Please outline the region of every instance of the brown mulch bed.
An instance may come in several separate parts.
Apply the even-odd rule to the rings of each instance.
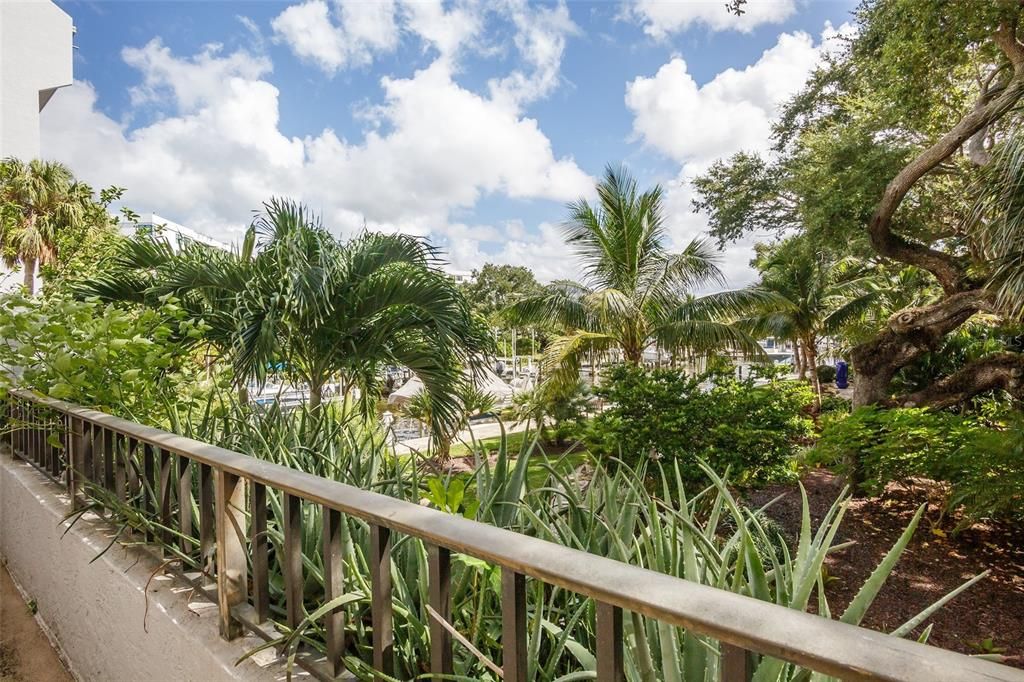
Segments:
[[[978,573],[988,570],[992,573],[945,606],[927,622],[935,624],[928,643],[967,654],[983,653],[980,643],[991,638],[995,647],[1001,648],[1008,664],[1024,668],[1024,526],[1007,524],[976,524],[954,536],[946,532],[957,520],[947,518],[942,527],[934,525],[939,516],[937,505],[930,504],[908,547],[861,624],[880,631],[892,631],[930,604]],[[837,542],[856,541],[854,546],[833,554],[826,560],[828,576],[836,578],[826,587],[832,612],[840,614],[909,523],[919,504],[937,499],[937,486],[931,481],[916,480],[905,484],[890,484],[880,497],[852,500],[837,536]],[[781,524],[793,538],[799,530],[802,502],[795,484],[773,485],[747,494],[746,501],[753,506],[759,506],[783,493],[790,493],[768,509],[767,514]],[[836,476],[824,470],[812,470],[803,477],[815,528],[839,494],[842,487]]]

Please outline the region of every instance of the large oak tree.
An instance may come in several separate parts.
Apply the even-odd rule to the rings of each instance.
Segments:
[[[775,150],[767,158],[745,153],[719,163],[696,181],[696,207],[710,214],[713,231],[720,241],[730,241],[754,229],[797,230],[843,255],[857,255],[883,265],[911,266],[929,274],[942,293],[935,301],[898,310],[879,326],[873,336],[852,349],[857,378],[853,403],[946,407],[998,388],[1024,398],[1024,354],[1007,351],[984,356],[922,389],[897,396],[891,388],[899,371],[940,348],[947,335],[981,312],[1004,320],[1020,315],[1021,307],[1005,287],[1024,266],[1011,250],[1020,240],[991,238],[993,224],[1006,223],[1005,206],[988,189],[995,181],[1011,187],[1015,167],[1002,150],[1012,143],[1024,89],[1023,4],[1018,0],[867,0],[856,11],[857,32],[848,45],[812,76],[804,90],[786,106],[775,131]]]

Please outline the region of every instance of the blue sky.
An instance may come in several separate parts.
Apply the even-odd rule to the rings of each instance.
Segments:
[[[234,239],[263,200],[276,193],[299,198],[323,213],[325,223],[341,235],[368,227],[422,234],[447,248],[453,269],[468,270],[488,261],[530,264],[544,280],[577,274],[557,230],[567,200],[587,194],[606,163],[626,162],[644,184],[665,184],[671,237],[677,247],[704,232],[705,219],[691,213],[689,180],[715,159],[742,149],[767,150],[767,131],[780,103],[797,90],[824,51],[837,47],[836,34],[847,31],[854,0],[751,0],[744,18],[728,15],[722,1],[529,3],[525,0],[352,2],[307,0],[303,2],[58,2],[76,23],[75,85],[56,96],[43,115],[43,153],[63,160],[91,184],[127,187],[125,203],[140,212],[154,212],[228,242]],[[749,240],[723,252],[723,267],[736,286],[749,282]]]

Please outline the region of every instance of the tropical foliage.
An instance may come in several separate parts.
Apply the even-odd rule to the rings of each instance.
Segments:
[[[0,296],[0,336],[6,341],[0,344],[0,364],[8,370],[0,373],[0,386],[15,384],[56,398],[94,407],[130,419],[150,422],[155,414],[165,412],[164,403],[187,405],[190,391],[201,371],[199,363],[189,350],[189,341],[199,338],[206,332],[203,324],[190,319],[173,299],[167,298],[153,308],[127,310],[93,300],[81,301],[60,297],[41,300],[16,292]],[[158,422],[158,426],[169,426],[169,422]]]
[[[579,434],[586,421],[587,414],[591,408],[590,403],[591,391],[585,383],[579,381],[576,385],[565,387],[548,382],[540,384],[532,390],[519,393],[514,397],[513,414],[517,420],[530,420],[537,428],[541,438],[558,446],[565,446],[571,436]]]
[[[239,387],[262,383],[274,368],[310,386],[310,405],[319,405],[323,388],[332,378],[340,379],[343,394],[358,386],[366,409],[372,408],[385,365],[405,365],[422,380],[431,399],[432,427],[443,433],[463,415],[456,397],[463,375],[460,368],[471,365],[487,346],[487,330],[474,316],[453,282],[439,269],[439,254],[423,240],[400,234],[363,233],[344,243],[337,241],[303,205],[274,199],[254,221],[240,250],[230,253],[198,243],[183,243],[179,250],[160,237],[143,237],[125,242],[104,273],[78,286],[79,295],[154,305],[170,294],[178,298],[193,319],[205,321],[205,339],[216,356],[230,361]]]
[[[790,339],[794,342],[799,375],[803,379],[808,369],[815,389],[815,405],[820,410],[822,391],[817,368],[820,341],[827,336],[836,336],[852,321],[862,316],[874,302],[878,289],[870,286],[871,277],[861,266],[850,262],[837,262],[833,256],[804,237],[793,237],[770,247],[760,247],[754,263],[760,274],[760,283],[753,288],[770,294],[754,305],[749,315],[738,324],[756,336]]]
[[[757,296],[748,292],[724,292],[696,298],[689,292],[700,287],[725,282],[712,249],[703,240],[694,240],[679,253],[670,252],[663,208],[663,190],[658,186],[642,192],[625,168],[609,167],[596,189],[600,201],[595,206],[583,198],[571,205],[564,229],[568,245],[576,252],[584,277],[580,283],[566,280],[552,283],[539,294],[525,297],[508,308],[507,317],[516,324],[550,324],[563,332],[551,341],[545,355],[545,373],[552,382],[573,385],[578,381],[581,362],[594,355],[620,351],[625,362],[638,365],[645,349],[653,343],[672,352],[708,353],[729,347],[759,356],[762,352],[755,339],[724,321],[744,301]]]
[[[832,464],[841,464],[848,459],[851,451],[860,455],[866,473],[865,486],[872,493],[879,493],[887,483],[919,476],[948,484],[942,512],[946,515],[959,510],[963,512],[959,527],[964,527],[984,518],[1020,518],[1024,503],[1024,439],[1020,415],[1004,415],[997,428],[975,416],[961,416],[918,408],[882,409],[875,407],[864,407],[829,423],[812,453],[812,460]]]
[[[586,441],[591,451],[638,465],[643,460],[663,461],[670,472],[676,470],[688,486],[704,480],[702,461],[716,471],[731,471],[733,480],[741,484],[759,483],[793,476],[792,455],[813,434],[813,424],[806,413],[813,400],[813,395],[805,383],[774,379],[763,385],[757,385],[753,376],[737,380],[729,367],[717,369],[692,377],[670,369],[648,369],[618,364],[607,370],[605,379],[595,390],[596,395],[608,402],[608,407],[591,421],[586,433]]]
[[[853,388],[857,405],[880,404],[948,405],[999,389],[1024,394],[1019,376],[1024,366],[1024,356],[1005,354],[979,358],[915,392],[900,394],[893,382],[901,370],[941,346],[942,340],[976,315],[993,312],[1004,318],[1018,316],[1022,265],[1019,236],[1020,144],[1017,139],[1024,72],[1020,4],[1012,1],[930,3],[911,0],[869,0],[857,8],[855,34],[833,53],[783,111],[774,133],[775,150],[770,159],[746,154],[718,163],[696,182],[697,207],[710,215],[713,235],[730,242],[754,230],[797,231],[813,242],[890,269],[891,276],[908,266],[910,278],[927,278],[906,295],[893,297],[889,314],[876,314],[858,330],[851,353],[858,379]]]
[[[0,161],[0,256],[7,267],[21,266],[24,285],[30,295],[35,293],[35,279],[38,267],[60,270],[61,266],[92,237],[94,230],[111,230],[111,220],[105,211],[110,202],[120,197],[122,189],[112,188],[103,191],[98,202],[94,201],[92,188],[76,180],[70,170],[61,163],[36,159],[26,162],[10,158]]]
[[[493,462],[484,459],[471,477],[422,478],[414,462],[387,456],[379,436],[334,411],[319,416],[306,409],[257,415],[224,392],[209,407],[198,404],[176,424],[177,432],[411,502],[426,500],[440,509],[543,539],[800,610],[814,608],[820,615],[856,624],[864,617],[916,528],[920,511],[843,614],[831,614],[822,569],[826,556],[844,547],[837,540],[846,504],[838,501],[815,529],[804,498],[802,526],[791,555],[761,511],[745,508],[730,492],[726,482],[705,468],[706,489],[668,506],[643,487],[646,463],[636,470],[619,463],[612,472],[598,464],[585,485],[549,466],[547,480],[533,487],[525,473],[533,451],[527,442],[513,462],[503,444]],[[305,583],[304,621],[275,643],[289,653],[300,644],[323,648],[322,614],[330,608],[343,608],[348,625],[345,665],[362,679],[370,679],[370,595],[366,569],[370,542],[367,524],[346,516],[344,535],[347,548],[343,594],[335,601],[323,603],[322,517],[319,505],[302,504],[302,531]],[[529,680],[577,679],[594,676],[598,646],[593,602],[570,591],[547,589],[537,581],[527,590]],[[477,653],[457,642],[454,673],[463,679],[495,680],[501,657],[501,570],[481,561],[459,554],[453,555],[452,598],[453,626]],[[627,679],[718,680],[720,647],[716,641],[631,614],[623,625]],[[426,674],[429,646],[427,551],[419,540],[404,539],[392,551],[396,679],[407,679]],[[175,525],[168,529],[136,507],[95,489],[94,493],[115,511],[111,519],[141,530],[172,532],[167,551],[188,565],[199,567],[198,540]],[[270,496],[267,528],[272,614],[282,614],[283,511],[276,497]],[[805,680],[807,672],[766,656],[756,661],[757,680]],[[944,603],[974,582],[976,578],[897,628],[892,633],[906,637]],[[663,479],[683,475],[670,465]]]

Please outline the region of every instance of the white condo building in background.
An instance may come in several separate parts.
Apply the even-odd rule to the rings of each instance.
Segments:
[[[26,161],[40,156],[40,132],[39,115],[57,89],[73,83],[73,45],[74,27],[71,17],[50,0],[0,0],[0,158],[15,157]]]
[[[229,250],[229,246],[206,235],[152,213],[142,215],[135,221],[122,221],[119,225],[120,232],[126,236],[131,236],[141,232],[154,234],[165,237],[172,247],[177,248],[182,240],[186,240],[201,243],[224,250]]]

